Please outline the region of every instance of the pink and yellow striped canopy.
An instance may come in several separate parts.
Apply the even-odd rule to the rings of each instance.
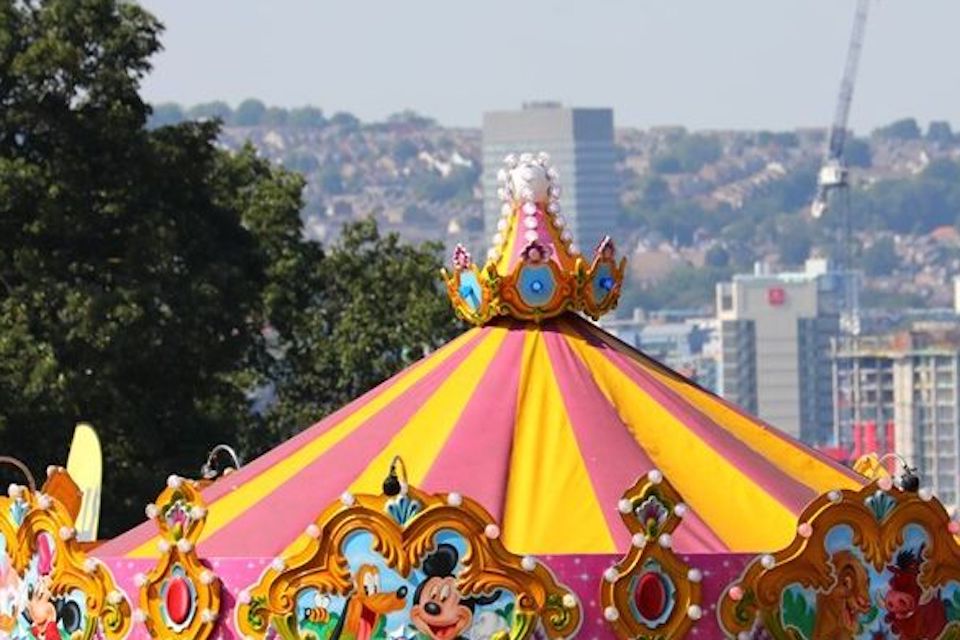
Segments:
[[[505,319],[470,331],[292,439],[204,490],[210,513],[199,544],[205,557],[270,557],[286,551],[315,517],[344,491],[378,493],[393,456],[402,456],[412,484],[431,492],[457,491],[481,502],[500,523],[506,547],[520,554],[581,554],[625,552],[631,542],[618,514],[618,499],[637,477],[656,467],[673,483],[690,509],[673,540],[681,552],[761,551],[782,548],[794,537],[797,516],[811,498],[831,489],[860,487],[862,479],[627,346],[578,316],[568,315],[538,325]],[[147,522],[99,548],[98,556],[148,557],[156,554],[155,526]]]

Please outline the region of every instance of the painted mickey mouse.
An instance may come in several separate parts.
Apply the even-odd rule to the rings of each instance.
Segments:
[[[443,543],[423,561],[422,569],[426,577],[416,590],[414,595],[410,618],[416,628],[432,640],[464,640],[461,634],[471,627],[476,606],[486,606],[498,600],[501,594],[499,590],[488,596],[462,598],[457,586],[457,581],[453,574],[459,561],[459,554],[456,548],[449,544]]]

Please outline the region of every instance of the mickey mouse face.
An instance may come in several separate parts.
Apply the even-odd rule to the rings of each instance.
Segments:
[[[411,610],[411,621],[423,633],[434,640],[454,640],[469,626],[472,619],[472,611],[462,601],[454,577],[432,577],[422,586],[420,599]]]

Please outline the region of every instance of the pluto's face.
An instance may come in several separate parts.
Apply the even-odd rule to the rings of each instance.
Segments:
[[[543,202],[547,200],[549,183],[547,177],[546,171],[541,165],[524,163],[519,165],[510,172],[510,176],[513,193],[523,200],[528,200],[536,202]]]

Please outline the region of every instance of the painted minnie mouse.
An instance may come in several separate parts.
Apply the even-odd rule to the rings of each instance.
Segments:
[[[456,548],[449,544],[439,544],[437,550],[423,560],[422,569],[427,578],[417,587],[414,595],[410,618],[416,628],[432,640],[464,640],[462,633],[471,627],[476,606],[487,606],[498,600],[501,594],[499,590],[488,596],[462,598],[457,586],[457,581],[453,573],[459,561],[459,554]]]

